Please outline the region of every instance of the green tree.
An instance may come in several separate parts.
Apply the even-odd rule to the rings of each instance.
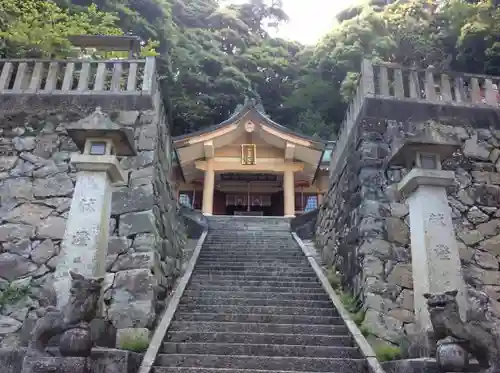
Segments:
[[[51,1],[35,0],[0,0],[0,37],[1,43],[0,52],[3,57],[50,57],[71,55],[71,49],[67,37],[76,34],[119,34],[123,32],[115,24],[117,18],[111,14],[99,11],[94,4],[77,13],[71,13],[67,10],[62,9],[56,4]]]

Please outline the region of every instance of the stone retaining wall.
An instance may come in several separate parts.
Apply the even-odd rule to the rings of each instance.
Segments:
[[[407,170],[385,169],[384,164],[391,151],[393,140],[423,130],[417,124],[378,120],[366,120],[361,123],[351,150],[347,165],[331,188],[320,211],[316,228],[316,244],[326,262],[337,267],[342,276],[343,289],[358,297],[366,311],[363,327],[373,338],[396,344],[400,343],[405,334],[410,335],[415,332],[408,208],[404,202],[399,202],[395,190],[395,183],[401,180]],[[446,161],[443,168],[454,170],[456,174],[455,184],[447,189],[461,255],[463,274],[468,286],[471,303],[471,317],[485,317],[500,327],[500,273],[499,269],[500,239],[500,160],[500,131],[476,127],[471,123],[452,121],[453,125],[438,123],[426,124],[443,136],[454,136],[462,140],[462,153]]]
[[[71,153],[78,150],[66,134],[65,127],[89,114],[92,110],[78,113],[49,113],[42,116],[17,115],[0,119],[0,291],[0,346],[11,347],[25,343],[36,318],[38,308],[55,304],[55,294],[51,283],[70,206],[76,175],[75,169],[69,164]],[[113,196],[108,249],[104,299],[105,303],[105,316],[117,328],[142,327],[152,328],[182,268],[183,246],[186,240],[182,221],[179,217],[179,209],[169,181],[171,167],[171,141],[163,105],[158,105],[158,111],[109,113],[116,123],[134,128],[138,156],[121,159],[122,166],[129,172],[128,184],[116,187]]]

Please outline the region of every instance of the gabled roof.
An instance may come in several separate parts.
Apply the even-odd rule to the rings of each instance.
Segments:
[[[271,119],[265,112],[264,107],[254,99],[250,99],[246,98],[244,105],[238,105],[232,115],[226,120],[220,123],[195,132],[174,137],[173,139],[174,143],[178,143],[182,147],[182,140],[210,133],[237,122],[250,113],[256,115],[258,120],[260,120],[268,126],[277,130],[278,131],[309,141],[318,150],[324,150],[326,143],[322,141],[306,135],[299,133],[279,124]]]

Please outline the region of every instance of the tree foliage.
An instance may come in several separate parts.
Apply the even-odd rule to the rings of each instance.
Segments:
[[[118,34],[122,32],[115,24],[117,17],[98,10],[96,6],[91,4],[80,12],[73,13],[61,8],[51,1],[29,0],[0,0],[0,52],[3,56],[16,57],[47,57],[70,54],[70,45],[68,41],[68,36],[78,34]]]
[[[273,37],[271,31],[288,20],[281,0],[247,0],[243,3],[234,4],[210,0],[0,0],[0,53],[7,57],[65,55],[69,53],[68,35],[78,33],[106,34],[129,33],[140,36],[148,53],[158,52],[158,56],[163,88],[168,94],[173,105],[174,134],[185,133],[223,121],[246,96],[259,99],[273,119],[285,126],[327,139],[334,138],[356,84],[361,59],[382,60],[424,67],[431,65],[445,69],[500,75],[500,10],[494,0],[400,0],[396,1],[370,0],[331,16],[339,21],[316,45],[302,45],[297,42]]]

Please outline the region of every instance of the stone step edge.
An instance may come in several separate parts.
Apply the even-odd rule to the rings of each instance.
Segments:
[[[240,346],[263,347],[287,347],[306,348],[304,347],[312,348],[337,349],[354,350],[358,350],[358,347],[348,346],[333,346],[311,345],[305,345],[283,344],[278,345],[274,344],[266,344],[244,343],[234,343],[208,342],[176,342],[166,341],[162,344],[175,345],[201,345],[205,344],[213,346]],[[203,355],[214,355],[212,354],[200,354]],[[236,356],[242,356],[241,354]],[[265,354],[260,356],[266,356]],[[195,355],[200,355],[198,354],[192,354]],[[250,356],[255,356],[253,355],[247,355]]]
[[[153,334],[148,347],[143,357],[137,373],[150,373],[151,370],[157,358],[159,352],[162,346],[167,331],[174,318],[175,313],[177,310],[182,296],[189,283],[205,240],[208,234],[208,229],[205,229],[202,233],[197,242],[184,273],[178,281],[176,285],[171,298],[167,305]]]
[[[203,300],[209,299],[225,301],[229,300],[234,301],[248,301],[255,302],[259,301],[266,302],[274,300],[285,303],[283,305],[290,304],[290,302],[295,302],[299,303],[303,302],[318,303],[328,303],[330,300],[315,300],[293,299],[284,299],[262,298],[258,298],[236,297],[231,297],[209,296],[204,296],[204,294],[200,294],[200,296],[193,297],[188,295],[184,297],[191,304],[196,304],[196,300],[204,299]]]
[[[281,323],[283,324],[275,323],[249,322],[244,322],[222,321],[194,321],[192,320],[188,321],[178,320],[174,320],[172,324],[199,324],[222,325],[259,325],[272,326],[289,327],[292,329],[295,327],[313,327],[320,326],[318,327],[327,326],[333,328],[346,328],[346,326],[342,324],[289,324]]]
[[[349,313],[345,308],[340,298],[331,285],[322,268],[316,261],[316,253],[306,247],[299,236],[294,231],[291,235],[301,250],[307,258],[312,268],[316,274],[317,280],[319,281],[330,298],[333,306],[339,314],[339,316],[343,318],[349,334],[365,359],[367,363],[367,367],[369,371],[379,373],[386,373],[379,361],[373,349],[356,324],[352,319]]]
[[[302,278],[318,280],[313,272],[291,272],[283,271],[276,274],[268,273],[270,272],[264,270],[260,272],[254,270],[250,271],[229,271],[223,270],[201,269],[197,269],[192,277],[206,276],[204,277],[230,277],[228,278],[248,277],[258,279],[262,279],[259,281],[264,281],[267,279],[279,279],[281,278],[285,280],[288,279],[298,281],[309,281],[307,280],[302,280]]]
[[[292,357],[284,356],[286,357],[278,356],[264,356],[242,355],[230,355],[231,357],[236,359],[239,358],[251,358],[259,359],[263,358],[276,360],[291,359],[303,359],[307,360],[330,361],[347,361],[345,360],[354,361],[365,361],[365,358],[336,358],[314,357]],[[207,354],[161,354],[160,352],[159,356],[162,355],[172,357],[176,356],[180,357],[180,356],[189,358],[190,357],[202,357],[223,358],[227,358],[227,355]]]
[[[306,289],[319,290],[323,291],[322,293],[311,293],[314,294],[325,294],[320,284],[316,286],[305,287],[303,286],[297,286],[261,285],[234,285],[208,284],[202,282],[196,283],[194,282],[189,285],[193,286],[189,288],[190,291],[194,290],[205,289],[208,291],[222,291],[231,292],[235,291],[246,292],[252,292],[245,290],[233,290],[237,288],[241,289],[248,288],[263,288],[260,290],[263,290],[271,288],[275,288],[280,290],[284,289],[295,290]],[[277,291],[279,290],[271,291],[270,290],[265,293],[271,294],[274,293],[290,293],[290,291]],[[258,293],[262,293],[262,291],[255,291]],[[217,289],[224,289],[222,290],[215,290]]]
[[[290,295],[290,294],[298,296],[317,295],[319,295],[318,294],[306,292],[296,292],[292,293],[282,292],[266,292],[244,291],[240,291],[239,293],[255,294],[270,295]],[[200,293],[200,295],[203,295],[207,293],[224,293],[231,294],[238,293],[238,291],[236,291],[230,290],[232,291],[224,290],[206,290],[203,292],[194,291],[188,288],[186,292],[189,293]],[[223,297],[226,298],[245,298],[246,300],[246,297]],[[253,299],[268,299],[266,298],[250,298]],[[327,297],[326,293],[324,295]],[[298,289],[302,289],[304,288],[300,288]]]
[[[169,352],[165,351],[172,347],[188,348],[190,347],[195,348],[228,349],[241,348],[271,350],[297,350],[309,350],[310,353],[315,353],[315,349],[319,352],[338,353],[348,353],[350,354],[361,353],[357,347],[349,346],[329,346],[315,345],[275,344],[248,343],[210,342],[173,342],[169,341],[164,343],[160,353],[165,354],[175,354],[175,352]],[[280,355],[258,354],[253,354],[248,356],[273,357],[280,357]],[[286,355],[282,357],[315,357],[308,355],[304,356],[290,355]],[[217,353],[204,353],[201,355],[217,355]],[[346,358],[356,358],[354,354],[349,357],[343,357]],[[226,352],[228,355],[235,356],[241,356],[239,355],[234,355]],[[177,352],[177,354],[184,354],[186,353],[181,353]]]
[[[282,317],[287,317],[287,315],[271,315],[263,314],[241,313],[206,313],[186,312],[178,311],[175,316],[198,315],[204,315],[221,316],[225,316],[232,315],[230,316],[252,317],[256,317],[263,316],[279,318]],[[338,316],[316,316],[312,315],[312,316],[307,315],[303,316],[291,315],[294,317],[306,317],[316,319],[326,318],[327,319],[342,319]],[[309,324],[312,325],[339,325],[337,324]],[[267,324],[266,322],[262,324]]]
[[[335,334],[315,334],[293,333],[268,333],[246,332],[217,332],[217,334],[236,335],[249,335],[256,336],[260,335],[273,336],[290,336],[288,337],[296,336],[316,338],[326,338],[349,337],[353,338],[349,333]],[[191,331],[174,330],[167,332],[170,334],[204,334],[213,335],[215,332]],[[314,346],[313,344],[309,346]]]
[[[288,371],[278,370],[263,370],[253,369],[231,368],[215,368],[193,367],[175,367],[155,366],[155,369],[162,370],[170,370],[187,371],[185,370],[192,371],[196,371],[205,372],[203,371],[218,373],[218,372],[223,373],[318,373],[316,372],[292,371],[286,370]]]
[[[197,307],[237,307],[260,308],[290,308],[315,309],[323,310],[338,311],[333,307],[296,307],[290,306],[292,307],[278,305],[274,306],[256,305],[243,305],[225,304],[227,305],[221,304],[200,304],[186,303],[182,303],[183,306],[187,306],[191,305]],[[294,316],[293,314],[287,314],[285,315]],[[284,315],[284,314],[280,314],[280,315]]]

